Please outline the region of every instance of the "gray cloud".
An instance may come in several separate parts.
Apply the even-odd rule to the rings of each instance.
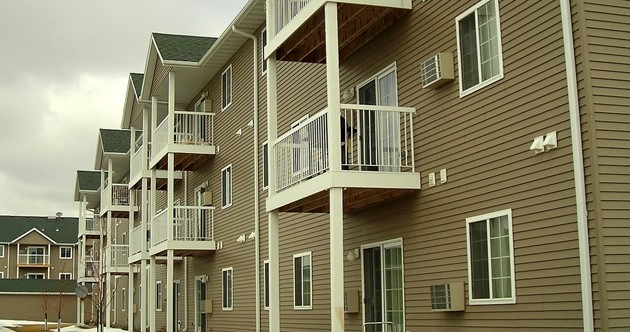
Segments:
[[[0,214],[51,215],[59,210],[68,216],[78,215],[78,205],[72,202],[76,169],[93,169],[98,128],[117,128],[120,122],[129,72],[143,72],[151,32],[219,36],[246,1],[160,0],[144,1],[112,0],[108,1],[66,0],[45,1],[37,0],[0,0],[0,129]]]

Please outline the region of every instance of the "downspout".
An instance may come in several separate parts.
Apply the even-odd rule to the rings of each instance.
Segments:
[[[184,305],[184,322],[182,331],[186,332],[188,329],[188,277],[188,257],[185,256],[183,259],[184,271],[184,303],[187,305]],[[187,196],[188,188],[188,172],[184,170],[183,174],[184,188],[184,206],[188,206],[188,200]]]
[[[259,104],[258,81],[258,45],[256,36],[242,31],[238,30],[236,26],[232,24],[232,31],[239,35],[251,39],[253,42],[253,99],[253,149],[254,189],[254,222],[255,244],[255,271],[256,313],[256,331],[259,332],[261,327],[260,298],[260,257],[259,234],[260,215],[259,206],[259,186],[258,147],[259,143],[258,130],[258,108]]]
[[[594,332],[591,274],[588,229],[584,167],[583,160],[579,102],[573,36],[573,30],[571,14],[570,0],[560,0],[564,47],[567,81],[570,124],[573,163],[574,181],[576,197],[577,222],[582,300],[583,322],[583,330],[587,332]]]

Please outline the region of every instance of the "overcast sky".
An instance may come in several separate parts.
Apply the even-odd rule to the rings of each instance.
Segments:
[[[0,215],[53,215],[59,210],[66,216],[78,216],[78,204],[73,199],[76,169],[94,169],[98,128],[119,128],[129,72],[144,72],[151,32],[158,32],[219,37],[247,0],[0,0]]]

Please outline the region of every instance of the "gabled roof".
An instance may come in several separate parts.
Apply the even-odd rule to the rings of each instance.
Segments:
[[[76,243],[78,234],[78,218],[65,217],[49,219],[49,217],[29,216],[0,216],[0,243],[9,243],[17,239],[22,237],[36,229],[40,233],[56,243]]]
[[[98,191],[101,185],[101,171],[89,171],[77,170],[77,189],[80,191]]]
[[[196,36],[180,35],[157,33],[152,33],[152,37],[163,63],[169,61],[192,62],[198,63],[218,38]]]
[[[56,242],[41,231],[36,228],[32,228],[32,229],[22,234],[16,238],[11,241],[11,243],[15,243],[20,242],[21,239],[34,232],[37,233],[43,237],[50,242],[56,244]]]
[[[77,285],[76,280],[48,279],[0,279],[0,293],[50,293],[52,297],[54,294],[65,293],[74,294]]]
[[[130,77],[133,87],[136,99],[137,98],[139,98],[142,89],[144,74],[138,73],[130,73]]]
[[[129,130],[111,129],[100,129],[100,140],[103,154],[125,154],[129,151],[130,147],[131,132]]]

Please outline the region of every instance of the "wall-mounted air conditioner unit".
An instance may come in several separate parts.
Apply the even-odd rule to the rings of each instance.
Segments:
[[[423,88],[430,88],[434,89],[444,84],[449,81],[454,79],[454,72],[453,57],[452,53],[438,53],[421,64],[421,76]]]
[[[203,206],[212,206],[213,204],[213,198],[212,193],[211,191],[207,191],[203,193],[203,198],[202,196],[203,202]]]
[[[344,294],[344,312],[347,313],[357,313],[359,312],[360,304],[360,293],[358,289],[349,289],[351,290],[346,290]]]
[[[453,283],[434,285],[430,286],[431,306],[432,311],[465,311],[464,288],[464,282],[455,282]]]

